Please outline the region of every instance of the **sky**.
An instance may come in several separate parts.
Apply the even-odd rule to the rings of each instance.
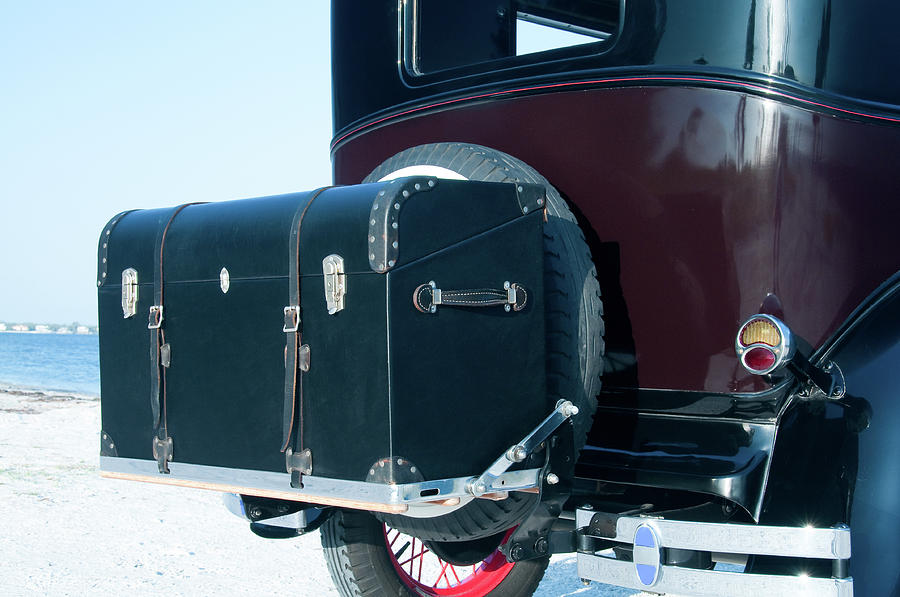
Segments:
[[[331,183],[329,144],[331,136],[329,2],[284,0],[123,2],[119,0],[0,0],[0,321],[96,324],[96,252],[99,233],[110,217],[125,209],[171,206],[190,201],[215,201],[307,190]]]
[[[130,2],[119,0],[0,0],[0,321],[96,325],[96,249],[100,230],[114,214],[127,209],[171,206],[193,201],[216,201],[309,190],[331,183],[330,143],[331,129],[329,2],[325,0],[217,0]],[[520,22],[519,51],[523,53],[591,39],[542,27],[545,37],[534,35],[534,26]]]

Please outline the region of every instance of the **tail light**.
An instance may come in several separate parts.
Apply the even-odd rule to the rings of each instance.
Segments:
[[[759,314],[749,317],[739,329],[735,343],[735,349],[742,366],[751,373],[758,375],[764,375],[777,370],[789,362],[793,356],[795,348],[791,333],[785,324],[778,319],[769,315]]]

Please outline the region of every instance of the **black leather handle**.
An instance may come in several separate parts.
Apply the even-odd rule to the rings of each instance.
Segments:
[[[413,303],[416,309],[424,313],[436,313],[438,306],[477,307],[503,306],[507,311],[521,311],[527,305],[527,290],[518,284],[506,282],[503,289],[482,288],[459,290],[443,290],[437,287],[435,281],[419,285],[413,292]]]

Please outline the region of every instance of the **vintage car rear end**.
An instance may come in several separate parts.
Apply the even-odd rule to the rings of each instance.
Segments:
[[[544,189],[542,247],[494,244],[458,268],[476,271],[488,253],[518,254],[507,266],[532,276],[539,261],[542,343],[510,343],[507,377],[542,370],[523,384],[546,399],[497,397],[498,409],[440,409],[452,396],[429,402],[428,390],[402,410],[402,426],[415,427],[436,411],[449,418],[467,466],[445,466],[440,479],[457,479],[455,490],[436,494],[385,448],[392,476],[353,479],[397,489],[416,484],[418,510],[398,497],[336,501],[338,493],[310,497],[297,482],[275,494],[236,483],[236,509],[269,536],[321,527],[327,559],[341,594],[515,595],[532,593],[551,553],[577,551],[580,577],[660,593],[700,594],[885,595],[900,591],[900,447],[894,431],[900,424],[900,371],[900,241],[894,229],[900,218],[900,80],[900,40],[893,31],[900,7],[825,0],[793,3],[780,0],[627,2],[623,0],[333,1],[334,183],[358,190],[393,180],[509,182]],[[496,382],[493,364],[446,355],[457,376],[420,378],[421,383]],[[425,450],[431,432],[417,433],[414,446],[434,461],[457,459],[453,449]],[[548,46],[528,50],[528,27],[548,35]],[[440,306],[440,288],[432,283],[419,312]],[[342,395],[322,387],[323,401],[340,409]],[[552,36],[558,30],[580,35],[566,42]],[[430,579],[425,560],[437,556]],[[516,411],[515,423],[496,423]],[[497,429],[503,440],[484,441]],[[436,231],[446,217],[433,215]]]

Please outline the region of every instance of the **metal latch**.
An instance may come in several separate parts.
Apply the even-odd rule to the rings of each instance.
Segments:
[[[137,310],[138,296],[138,276],[137,271],[133,268],[123,269],[122,276],[121,301],[124,319],[134,316]]]
[[[328,312],[331,316],[344,309],[344,299],[346,292],[346,277],[344,271],[344,260],[340,255],[332,254],[323,259],[323,264],[324,284],[326,303]]]

